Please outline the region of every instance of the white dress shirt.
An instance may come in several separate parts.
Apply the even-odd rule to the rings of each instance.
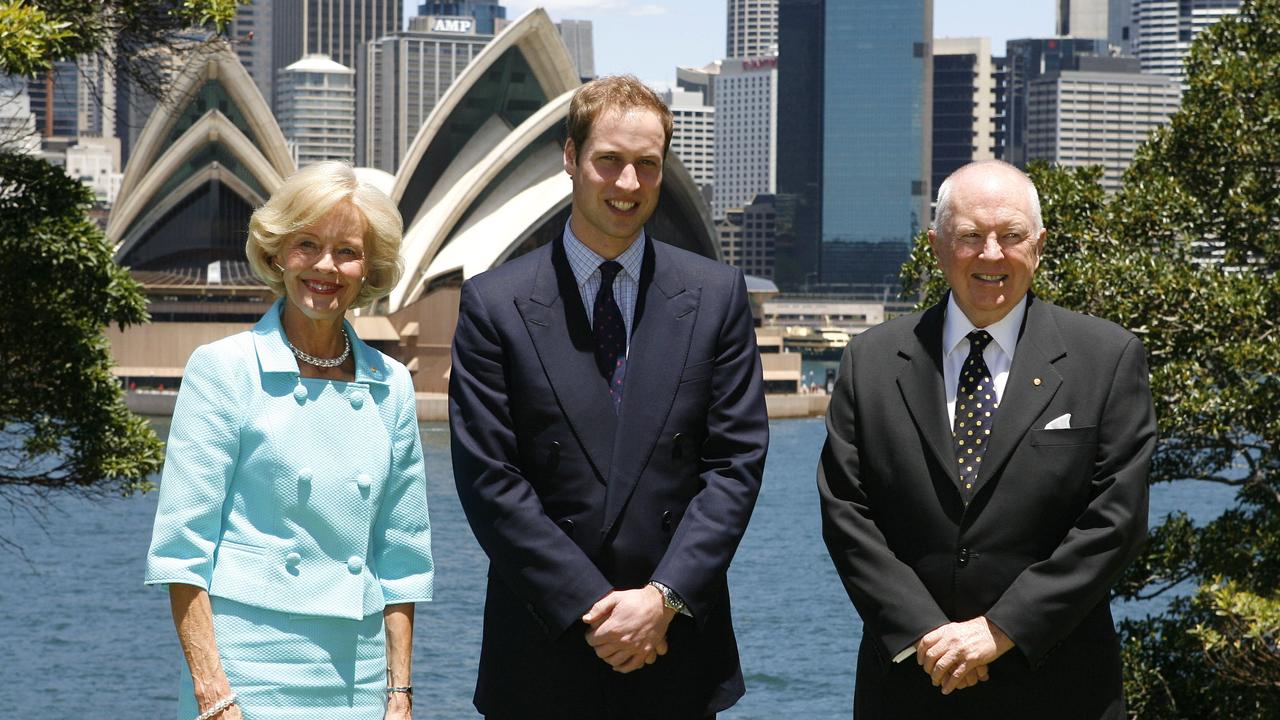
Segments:
[[[966,335],[976,329],[985,329],[994,339],[984,350],[983,358],[992,376],[997,403],[1001,402],[1014,356],[1019,333],[1026,311],[1026,300],[1021,301],[1002,319],[984,328],[977,328],[956,304],[954,294],[949,294],[945,316],[942,340],[944,380],[948,415],[948,427],[954,427],[956,398],[960,371],[971,350]]]

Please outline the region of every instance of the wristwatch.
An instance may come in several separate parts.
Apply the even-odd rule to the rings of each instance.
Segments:
[[[657,589],[662,595],[664,607],[671,609],[677,614],[688,614],[686,603],[670,588],[656,581],[651,581],[647,584]]]

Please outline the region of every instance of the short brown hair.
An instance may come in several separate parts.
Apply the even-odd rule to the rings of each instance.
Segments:
[[[658,115],[664,131],[664,155],[669,149],[673,132],[672,114],[656,93],[633,75],[603,76],[584,85],[573,95],[566,121],[568,136],[574,147],[575,156],[579,155],[589,135],[595,120],[607,111],[624,111],[634,109],[651,111]]]

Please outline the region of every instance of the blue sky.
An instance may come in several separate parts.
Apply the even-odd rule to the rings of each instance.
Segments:
[[[508,17],[514,18],[535,7],[545,7],[553,19],[585,19],[593,22],[596,69],[599,74],[632,73],[653,85],[674,85],[674,66],[699,66],[722,56],[725,50],[726,0],[503,0],[502,4],[508,8]],[[1010,38],[1052,35],[1054,28],[1054,0],[934,0],[934,33],[936,37],[986,36],[991,38],[993,53],[1003,55],[1004,42]],[[407,0],[408,15],[415,15],[419,0]]]

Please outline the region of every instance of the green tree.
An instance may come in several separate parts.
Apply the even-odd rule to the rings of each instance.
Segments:
[[[0,320],[0,496],[15,504],[59,489],[86,492],[129,492],[146,487],[146,478],[160,468],[162,446],[145,421],[126,410],[119,385],[110,372],[111,357],[101,330],[112,322],[122,327],[147,321],[145,297],[126,269],[116,266],[104,235],[88,217],[93,195],[82,185],[41,159],[0,151],[0,306],[6,309]],[[111,59],[109,66],[127,74],[143,48],[176,50],[188,46],[192,28],[205,27],[203,38],[223,31],[235,12],[236,0],[0,0],[0,74],[31,75],[50,70],[55,62],[99,54]],[[144,90],[159,92],[162,88],[135,76]]]
[[[1222,21],[1196,38],[1186,64],[1189,85],[1178,113],[1144,145],[1125,176],[1122,190],[1109,198],[1100,190],[1098,168],[1067,170],[1034,163],[1028,170],[1040,191],[1049,240],[1034,288],[1041,297],[1069,308],[1113,320],[1140,335],[1148,353],[1161,438],[1152,464],[1151,483],[1194,481],[1233,487],[1236,501],[1219,519],[1197,527],[1184,512],[1173,513],[1153,528],[1146,549],[1115,590],[1118,598],[1132,600],[1175,594],[1164,613],[1122,625],[1129,711],[1137,718],[1280,718],[1280,375],[1280,238],[1280,0],[1245,0],[1239,15]],[[904,287],[923,292],[926,305],[940,297],[944,288],[922,234],[902,272]],[[1189,584],[1199,589],[1191,596],[1174,591]]]

